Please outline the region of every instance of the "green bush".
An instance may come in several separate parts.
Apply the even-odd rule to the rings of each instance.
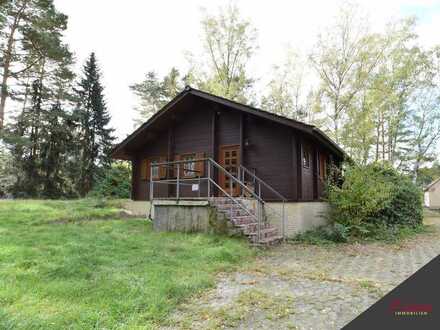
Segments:
[[[106,170],[102,178],[95,185],[95,186],[88,196],[92,197],[120,198],[130,198],[131,184],[131,167],[127,163],[121,162],[114,162],[110,168]]]
[[[421,191],[414,185],[410,179],[391,168],[376,164],[364,166],[348,166],[345,172],[344,180],[341,186],[332,185],[328,187],[328,199],[330,206],[330,218],[333,222],[346,228],[349,236],[366,237],[379,237],[384,230],[388,232],[399,232],[398,228],[391,227],[407,226],[416,227],[422,224],[423,216]]]
[[[309,230],[303,233],[297,235],[293,240],[295,242],[306,243],[316,245],[320,245],[338,243],[346,243],[349,239],[349,231],[347,227],[338,223],[336,223],[326,226],[321,226],[315,229]]]

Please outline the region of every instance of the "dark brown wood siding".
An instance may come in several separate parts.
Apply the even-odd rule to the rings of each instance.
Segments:
[[[176,123],[174,131],[174,155],[181,155],[195,153],[200,156],[209,157],[211,153],[212,135],[212,117],[213,111],[208,103],[198,102],[193,106],[195,107],[191,112]],[[180,187],[180,192],[181,196],[190,197],[195,197],[207,195],[207,185],[205,181],[199,181],[196,177],[192,180],[183,182],[186,183]],[[200,191],[192,191],[192,187],[191,184],[200,184]],[[172,185],[170,188],[170,194],[175,197],[176,191],[176,186]],[[207,173],[206,165],[204,165],[204,172]]]
[[[240,113],[230,110],[219,111],[217,118],[217,139],[218,146],[231,145],[240,145]]]
[[[211,126],[212,110],[208,108],[202,108],[198,109],[194,109],[191,114],[183,118],[175,124],[174,135],[174,150],[175,154],[179,154],[200,152],[209,153],[210,149],[211,133]]]
[[[134,200],[148,200],[149,194],[149,180],[141,179],[141,170],[142,160],[147,158],[154,157],[166,157],[168,148],[168,132],[164,131],[163,132],[157,133],[154,139],[154,142],[150,142],[146,144],[143,148],[136,153],[136,158],[133,160],[133,164],[135,176]],[[155,196],[160,197],[165,197],[167,194],[167,188],[165,185],[155,186]]]
[[[156,130],[152,131],[148,141],[133,154],[132,162],[133,166],[133,176],[132,199],[137,200],[147,200],[149,196],[149,180],[141,178],[141,165],[143,159],[154,157],[162,157],[169,160],[175,160],[176,155],[195,153],[199,156],[212,157],[218,162],[218,150],[221,146],[230,145],[240,145],[242,164],[250,170],[255,170],[256,175],[266,182],[290,201],[308,201],[315,200],[321,197],[323,193],[323,185],[319,177],[319,158],[321,154],[326,155],[329,163],[333,160],[337,162],[341,161],[318,142],[309,138],[294,128],[248,114],[244,114],[238,111],[205,101],[199,100],[186,104],[187,108],[171,117]],[[175,187],[163,184],[155,184],[154,197],[172,197],[176,195]],[[197,197],[199,192],[193,192],[190,185],[181,189],[181,196],[188,197]],[[308,168],[303,166],[302,153],[303,147],[310,151],[310,163]],[[262,188],[264,200],[279,200],[276,196],[267,189]],[[206,183],[202,183],[200,195],[206,196]],[[193,183],[198,183],[198,179],[194,179]],[[248,145],[244,145],[244,141],[248,141]]]
[[[247,140],[249,145],[243,148],[243,163],[250,171],[255,170],[256,175],[288,199],[296,199],[296,193],[294,187],[296,167],[293,162],[292,152],[294,151],[292,144],[292,129],[283,126],[278,124],[262,120],[251,116],[247,116],[244,121],[244,140]],[[269,200],[278,198],[267,189],[262,189],[263,194],[263,198]]]
[[[174,159],[176,155],[195,153],[202,154],[207,158],[211,152],[211,144],[212,136],[211,132],[212,116],[213,110],[206,105],[202,104],[192,110],[189,116],[182,116],[173,122],[172,138],[169,137],[169,132],[165,131],[158,133],[153,142],[149,142],[136,153],[136,157],[133,161],[134,175],[133,200],[149,200],[149,180],[141,180],[141,165],[142,159],[153,157],[163,157],[170,158],[168,154],[172,155],[170,161]],[[174,186],[163,184],[155,184],[154,197],[167,197],[174,196],[176,192]],[[192,187],[188,185],[181,187],[182,196],[191,197],[197,197],[199,192],[192,192]],[[200,193],[206,195],[206,183],[202,183]],[[198,179],[194,179],[193,183],[199,183]],[[168,145],[172,142],[172,146]],[[186,182],[190,184],[193,182]]]

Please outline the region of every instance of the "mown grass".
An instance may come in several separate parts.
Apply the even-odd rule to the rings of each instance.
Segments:
[[[152,232],[151,224],[140,219],[120,219],[118,203],[109,203],[91,200],[69,201],[0,201],[0,329],[28,329],[153,328],[161,323],[175,306],[191,296],[213,285],[216,272],[230,270],[237,264],[253,254],[245,241],[211,235]]]

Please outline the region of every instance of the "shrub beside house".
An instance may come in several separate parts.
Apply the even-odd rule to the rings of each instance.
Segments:
[[[329,217],[331,221],[331,225],[325,228],[321,228],[311,235],[318,236],[327,240],[344,242],[350,239],[385,239],[397,237],[401,231],[414,230],[421,228],[423,220],[422,195],[418,187],[407,177],[399,173],[392,168],[376,164],[371,164],[366,166],[351,165],[346,168],[344,180],[341,185],[329,184],[328,189],[328,200],[330,207]],[[310,237],[311,233],[308,233],[299,238]]]

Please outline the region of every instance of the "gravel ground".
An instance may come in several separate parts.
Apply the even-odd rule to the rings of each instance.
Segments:
[[[440,253],[440,218],[433,217],[426,220],[431,226],[433,232],[421,234],[398,244],[382,244],[378,243],[329,246],[292,245],[286,244],[266,252],[250,265],[243,265],[241,270],[232,274],[219,275],[218,284],[214,289],[194,299],[177,310],[168,321],[167,329],[271,329],[339,329],[412,274]]]

